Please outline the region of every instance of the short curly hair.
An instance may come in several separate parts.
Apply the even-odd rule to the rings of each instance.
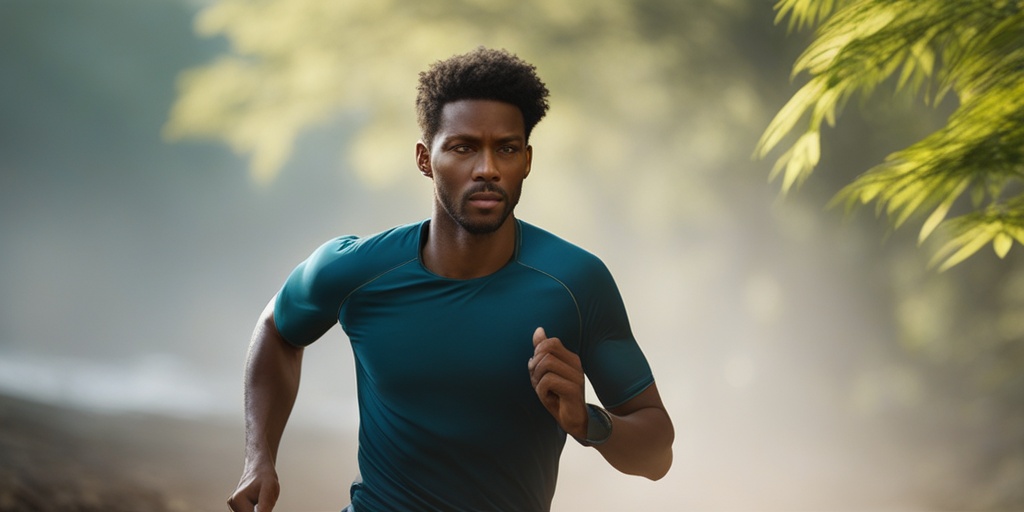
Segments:
[[[533,128],[545,115],[548,109],[548,90],[536,73],[536,67],[503,49],[488,49],[482,46],[468,53],[454,56],[446,60],[436,62],[426,71],[420,73],[416,106],[418,121],[424,140],[429,146],[440,127],[442,109],[446,103],[467,99],[482,99],[502,101],[517,106],[523,115],[527,142]]]

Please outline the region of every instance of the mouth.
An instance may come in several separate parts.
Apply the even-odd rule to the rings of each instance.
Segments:
[[[468,203],[473,206],[482,209],[489,209],[497,207],[504,199],[504,195],[496,192],[477,192],[468,196]]]

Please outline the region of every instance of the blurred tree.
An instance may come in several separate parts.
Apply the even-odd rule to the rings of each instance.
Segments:
[[[385,187],[412,171],[412,148],[419,135],[413,109],[417,73],[431,63],[480,45],[507,48],[538,66],[553,95],[553,110],[537,131],[546,146],[537,156],[546,168],[558,168],[563,187],[578,187],[580,175],[597,184],[595,193],[577,199],[622,209],[637,224],[663,229],[665,220],[728,215],[729,209],[709,183],[721,179],[720,170],[741,168],[745,163],[728,142],[768,117],[739,42],[731,37],[755,10],[745,1],[698,0],[683,5],[657,0],[588,0],[499,2],[480,0],[388,0],[378,2],[215,0],[198,15],[196,26],[201,35],[226,38],[231,50],[209,64],[184,72],[165,132],[169,138],[197,137],[225,141],[238,153],[250,158],[253,179],[269,184],[291,156],[295,142],[304,130],[339,120],[355,128],[352,140],[342,141],[345,165],[370,186]]]
[[[924,259],[901,248],[892,248],[878,279],[891,302],[883,302],[899,333],[899,346],[913,359],[905,367],[920,380],[923,397],[914,407],[943,404],[924,416],[958,431],[935,463],[935,478],[961,482],[963,487],[938,494],[942,508],[982,510],[1019,510],[1024,502],[1024,355],[1024,258],[1007,255],[1014,241],[1024,243],[1024,37],[1024,2],[1017,0],[780,0],[776,5],[776,23],[787,19],[790,30],[817,25],[813,40],[793,65],[793,77],[806,72],[810,78],[778,113],[763,134],[754,154],[762,159],[792,134],[795,140],[778,160],[769,176],[782,178],[783,193],[803,183],[820,162],[822,124],[833,125],[848,100],[859,94],[865,105],[877,106],[879,88],[901,98],[922,98],[930,107],[947,106],[953,111],[941,128],[891,155],[882,163],[855,177],[832,171],[828,179],[843,187],[832,202],[852,207],[871,202],[898,227],[918,213],[924,220],[918,236],[919,245],[934,232],[948,237],[930,259],[942,271],[959,264],[961,271],[938,276],[924,270]],[[847,120],[842,128],[858,140],[845,146],[871,148],[871,121]],[[1006,264],[995,266],[972,255],[990,243]],[[830,171],[842,170],[847,162],[831,162]],[[895,386],[884,386],[879,396],[893,395]],[[875,126],[875,131],[901,132],[890,126]],[[898,117],[888,113],[883,120],[899,123]],[[922,435],[933,428],[921,423]],[[885,379],[868,379],[875,386]]]
[[[756,155],[763,158],[804,121],[801,135],[778,160],[770,176],[782,175],[783,192],[804,181],[819,163],[821,123],[835,124],[837,113],[854,94],[872,95],[881,85],[922,97],[935,106],[950,92],[959,103],[944,127],[912,145],[898,151],[842,189],[833,201],[848,204],[875,202],[879,213],[884,212],[897,228],[915,213],[931,211],[919,233],[921,243],[941,224],[950,238],[935,254],[932,263],[941,262],[940,271],[956,265],[990,242],[1000,259],[1008,253],[1014,240],[1024,244],[1024,195],[1019,191],[1024,179],[1024,1],[1016,0],[781,0],[777,5],[777,23],[788,16],[790,29],[819,24],[814,40],[793,66],[794,76],[806,71],[811,77],[772,120],[757,146]],[[971,205],[963,215],[946,219],[958,199],[970,195]]]

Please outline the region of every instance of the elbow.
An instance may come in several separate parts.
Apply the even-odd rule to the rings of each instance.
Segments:
[[[673,460],[673,446],[675,434],[673,425],[666,415],[667,426],[664,439],[659,450],[651,457],[644,473],[640,475],[653,481],[658,481],[666,475],[672,466]]]
[[[658,481],[668,474],[673,462],[673,453],[672,449],[673,437],[670,432],[668,438],[658,443],[657,447],[652,446],[645,450],[645,454],[638,458],[633,458],[629,463],[612,464],[622,473],[646,478],[652,481]]]
[[[669,444],[657,455],[651,458],[649,462],[637,476],[641,476],[653,481],[657,481],[666,476],[672,465],[673,461],[673,453],[670,441]]]
[[[671,467],[673,456],[670,448],[661,461],[646,474],[642,475],[652,481],[657,481],[666,476]]]
[[[650,457],[642,462],[631,465],[619,464],[612,464],[616,469],[625,474],[642,477],[652,481],[657,481],[666,476],[672,464],[672,453],[670,449],[665,452],[655,457]]]

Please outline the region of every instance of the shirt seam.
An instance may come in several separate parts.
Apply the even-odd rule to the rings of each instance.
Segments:
[[[554,281],[563,287],[573,301],[577,314],[578,326],[578,330],[580,338],[580,352],[582,353],[584,345],[584,337],[582,313],[577,299],[572,289],[561,280],[549,273],[527,264],[521,261],[517,261],[516,263],[530,270],[534,271],[543,275]]]
[[[400,263],[386,270],[367,280],[355,287],[347,294],[341,300],[335,314],[336,318],[340,319],[341,310],[350,297],[363,288],[390,273],[400,268],[418,260],[418,256]]]

